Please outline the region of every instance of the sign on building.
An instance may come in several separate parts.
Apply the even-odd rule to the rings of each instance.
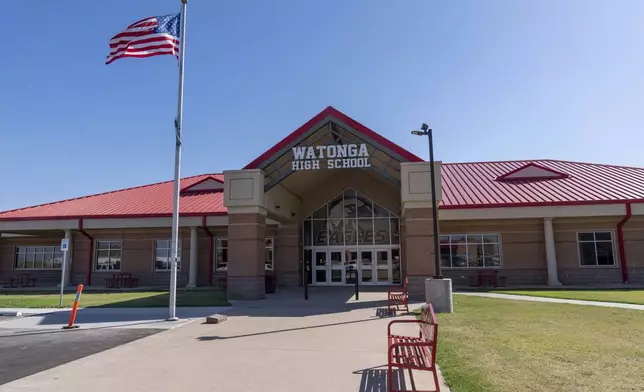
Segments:
[[[302,147],[292,147],[292,171],[308,170],[318,170],[322,167],[329,169],[356,168],[370,167],[369,157],[370,157],[366,144],[345,144]]]

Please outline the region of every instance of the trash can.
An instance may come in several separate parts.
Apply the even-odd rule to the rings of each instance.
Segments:
[[[265,293],[270,294],[275,293],[276,287],[276,277],[273,275],[268,275],[268,273],[265,277]]]

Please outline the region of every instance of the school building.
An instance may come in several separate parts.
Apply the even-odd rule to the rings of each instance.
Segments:
[[[495,283],[511,286],[532,285],[644,283],[644,169],[553,160],[537,160],[461,163],[436,163],[439,233],[433,233],[429,163],[330,106],[240,169],[183,178],[180,187],[180,262],[178,280],[180,286],[224,286],[230,299],[262,299],[273,287],[297,287],[303,283],[303,265],[309,265],[306,276],[311,285],[349,285],[357,278],[362,286],[399,284],[407,276],[411,293],[422,293],[424,278],[434,275],[434,251],[440,251],[443,272],[456,286],[476,285],[493,275]],[[104,287],[115,274],[126,273],[136,277],[139,286],[168,286],[173,183],[169,181],[2,212],[0,218],[0,281],[25,273],[34,278],[37,286],[52,287],[59,283],[63,256],[60,247],[62,237],[70,240],[70,250],[66,254],[66,283]],[[433,249],[433,235],[440,235],[440,250]]]

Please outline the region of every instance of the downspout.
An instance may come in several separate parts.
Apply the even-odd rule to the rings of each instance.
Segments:
[[[89,247],[88,268],[86,279],[87,286],[91,286],[92,270],[93,266],[92,263],[93,259],[94,243],[94,238],[87,233],[83,228],[83,219],[79,219],[78,224],[78,231],[82,234],[89,239],[90,243]]]
[[[209,258],[209,278],[208,285],[212,287],[212,282],[213,266],[214,262],[213,259],[214,253],[213,255],[214,249],[214,241],[213,236],[207,226],[207,217],[203,215],[202,220],[202,227],[205,232],[209,238],[209,252],[208,250]]]
[[[623,283],[628,283],[628,274],[623,233],[623,225],[632,217],[631,203],[626,203],[626,214],[622,220],[617,224],[617,237],[620,257],[620,261],[622,274]]]

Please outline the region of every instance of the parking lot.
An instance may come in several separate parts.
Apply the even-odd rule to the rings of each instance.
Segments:
[[[122,328],[104,328],[69,330],[17,329],[3,328],[9,318],[0,318],[0,361],[3,365],[0,369],[0,385],[78,359],[124,344],[162,331],[161,329],[139,328],[134,329]]]

